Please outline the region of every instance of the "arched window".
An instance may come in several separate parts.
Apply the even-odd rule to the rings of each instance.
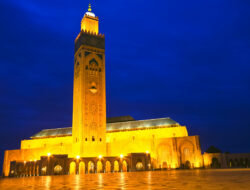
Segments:
[[[95,59],[91,59],[89,62],[89,68],[90,72],[89,70],[90,75],[97,75],[98,69],[98,63]]]

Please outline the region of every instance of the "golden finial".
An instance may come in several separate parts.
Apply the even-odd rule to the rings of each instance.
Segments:
[[[90,2],[89,5],[88,12],[91,12],[92,11]]]

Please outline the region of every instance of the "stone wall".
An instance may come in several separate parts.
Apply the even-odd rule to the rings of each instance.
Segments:
[[[228,153],[204,153],[203,157],[204,159],[204,167],[207,168],[249,168],[250,166],[250,153],[236,153],[232,154]]]

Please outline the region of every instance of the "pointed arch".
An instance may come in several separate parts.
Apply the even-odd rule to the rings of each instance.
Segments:
[[[186,165],[187,165],[187,161],[189,161],[190,165],[190,167],[193,167],[192,163],[194,162],[194,157],[195,149],[194,144],[190,141],[186,140],[182,142],[179,147],[180,152],[181,156],[181,163],[184,164],[184,167],[187,168]]]
[[[128,165],[126,161],[124,160],[123,159],[122,166],[122,170],[123,172],[127,172],[128,170]]]
[[[99,65],[95,58],[94,58],[90,60],[89,63],[90,67],[92,65],[98,66]]]
[[[167,169],[168,167],[168,166],[167,162],[163,162],[162,165],[162,169]]]
[[[119,163],[116,159],[114,162],[114,172],[119,172]]]
[[[85,174],[85,162],[81,161],[79,164],[79,174]]]
[[[104,62],[97,54],[93,53],[89,54],[86,56],[86,62],[88,65],[91,61],[91,63],[95,61],[97,64],[97,66],[102,67]]]
[[[93,162],[91,161],[89,161],[88,164],[88,173],[94,173],[95,171],[95,166]]]
[[[76,164],[73,160],[70,164],[70,175],[75,175],[76,173]]]
[[[103,165],[101,161],[99,160],[97,163],[97,173],[101,173],[103,170]]]
[[[171,164],[173,159],[173,154],[172,145],[169,143],[163,142],[158,145],[156,151],[157,149],[157,166],[158,168],[162,168],[166,169],[168,166],[168,164]]]
[[[105,171],[106,173],[110,173],[111,171],[111,165],[110,161],[106,161],[105,167]]]

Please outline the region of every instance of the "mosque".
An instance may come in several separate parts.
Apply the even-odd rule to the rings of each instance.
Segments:
[[[73,105],[72,127],[65,128],[47,129],[43,130],[32,136],[27,140],[22,140],[20,149],[16,150],[6,150],[4,156],[3,175],[16,177],[25,176],[76,174],[120,172],[153,170],[183,168],[198,168],[203,167],[204,163],[203,155],[201,153],[199,136],[189,136],[186,128],[170,118],[165,118],[142,120],[136,120],[130,116],[106,118],[105,56],[105,36],[99,33],[99,18],[91,11],[91,5],[89,5],[88,13],[86,12],[81,22],[81,30],[75,41],[74,70]]]

